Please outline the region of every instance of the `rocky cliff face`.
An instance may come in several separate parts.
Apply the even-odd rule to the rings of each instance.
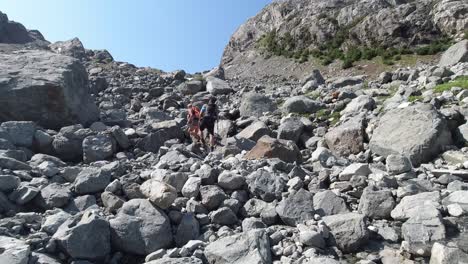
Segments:
[[[44,37],[42,35],[39,31],[35,30],[27,30],[22,24],[9,20],[7,15],[1,12],[0,13],[0,43],[23,44],[38,41],[38,42],[45,41]]]
[[[237,76],[245,77],[266,75],[297,76],[310,71],[312,62],[301,65],[290,59],[272,58],[265,60],[264,47],[270,45],[267,49],[273,50],[278,47],[271,47],[271,42],[275,42],[272,46],[281,46],[280,50],[273,53],[290,53],[291,57],[301,58],[301,54],[306,50],[325,50],[332,46],[337,49],[346,50],[356,47],[402,48],[428,44],[446,37],[455,38],[460,38],[468,27],[468,2],[461,0],[444,0],[440,1],[424,0],[409,1],[405,0],[289,0],[285,1],[276,1],[264,8],[261,12],[241,26],[233,35],[224,52],[221,63],[225,68],[227,77],[231,78]],[[270,37],[265,44],[265,36]]]

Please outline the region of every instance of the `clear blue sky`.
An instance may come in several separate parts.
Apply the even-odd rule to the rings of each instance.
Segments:
[[[30,29],[37,29],[51,42],[79,37],[87,49],[108,49],[116,60],[129,62],[139,66],[149,66],[169,71],[177,69],[183,69],[192,73],[197,71],[208,70],[218,65],[224,48],[233,32],[244,22],[263,8],[270,0],[0,0],[0,10],[8,15],[10,19],[21,23]]]

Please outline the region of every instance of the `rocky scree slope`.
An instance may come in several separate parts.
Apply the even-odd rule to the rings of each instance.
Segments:
[[[378,54],[384,57],[384,62],[390,64],[394,54],[416,53],[421,54],[432,53],[445,46],[447,39],[463,37],[467,30],[468,16],[468,4],[461,0],[444,0],[440,1],[424,0],[409,1],[405,0],[373,0],[369,1],[357,0],[346,1],[340,0],[287,0],[285,1],[274,1],[240,27],[233,35],[223,54],[221,65],[225,68],[227,77],[231,79],[236,77],[247,78],[270,77],[274,76],[303,78],[312,70],[321,64],[328,64],[337,59],[343,60],[346,67],[350,67],[353,61],[360,58],[371,59]]]
[[[246,80],[226,81],[222,67],[203,73],[192,75],[179,71],[169,73],[115,61],[107,50],[86,50],[78,39],[49,44],[32,42],[0,44],[1,66],[0,91],[9,98],[10,108],[2,108],[0,130],[0,263],[23,264],[90,263],[131,264],[184,263],[361,263],[467,263],[468,177],[467,123],[468,41],[458,42],[443,55],[439,65],[427,65],[384,72],[375,80],[360,76],[325,79],[318,70],[311,70],[305,79],[266,84]],[[206,102],[213,94],[218,97],[222,117],[216,128],[222,144],[212,153],[190,142],[185,132],[186,105],[193,100],[197,105]],[[12,102],[28,102],[29,109]],[[8,62],[18,60],[18,65]]]

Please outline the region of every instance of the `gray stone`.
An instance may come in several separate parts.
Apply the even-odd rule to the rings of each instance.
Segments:
[[[114,138],[121,149],[126,149],[130,147],[130,143],[129,139],[123,130],[118,126],[115,126],[111,128],[111,132],[113,137]]]
[[[256,229],[263,229],[267,228],[266,224],[260,219],[251,217],[252,218],[245,218],[242,222],[242,230],[243,232],[247,232]]]
[[[32,186],[23,185],[14,191],[9,195],[9,199],[19,205],[23,205],[29,202],[35,198],[37,194],[41,191],[37,188]]]
[[[303,123],[298,119],[294,118],[289,118],[282,122],[278,129],[278,134],[277,138],[280,139],[290,140],[296,143],[297,144],[302,133],[303,133],[304,127]]]
[[[239,133],[238,133],[236,137],[241,138],[250,139],[248,140],[256,141],[260,139],[262,137],[266,135],[270,135],[271,131],[264,122],[258,121],[257,121],[245,128]]]
[[[434,242],[441,241],[445,240],[446,236],[446,232],[445,227],[440,216],[433,217],[433,216],[426,217],[426,215],[418,215],[410,218],[402,225],[402,234],[406,244],[404,244],[402,248],[411,253],[425,256],[429,256],[432,246]]]
[[[199,177],[189,177],[182,189],[182,193],[184,197],[191,198],[195,198],[197,197],[199,193],[199,189],[201,184],[201,178]]]
[[[267,97],[267,96],[255,93],[248,93],[243,95],[240,108],[239,108],[241,116],[248,117],[254,116],[255,117],[259,117],[263,116],[265,112],[274,112],[277,108],[270,98]]]
[[[272,263],[272,259],[269,240],[267,233],[261,229],[257,229],[249,232],[222,238],[208,245],[205,250],[205,255],[209,263],[224,264],[255,264]]]
[[[55,52],[59,54],[60,54],[73,57],[79,59],[83,59],[86,51],[81,42],[78,38],[73,38],[73,39],[65,41],[58,41],[54,43],[49,45],[50,49]]]
[[[373,172],[370,169],[368,164],[360,163],[354,163],[348,166],[340,173],[339,178],[342,181],[348,181],[354,176],[367,176]]]
[[[265,201],[270,202],[276,199],[280,199],[282,193],[286,186],[286,179],[279,175],[275,173],[270,172],[263,169],[260,169],[247,176],[247,181],[248,187],[251,193]]]
[[[175,242],[178,247],[181,247],[185,245],[190,241],[198,238],[200,234],[200,226],[198,221],[193,214],[189,213],[188,214],[184,214],[177,228],[177,230],[174,238]]]
[[[12,175],[0,175],[0,191],[5,193],[9,193],[19,187],[19,186],[21,182],[20,178],[17,177]]]
[[[102,134],[101,135],[91,136],[85,138],[83,142],[83,157],[84,161],[88,163],[96,161],[105,160],[113,156],[116,149],[115,143],[113,139],[110,135]]]
[[[460,62],[468,62],[468,40],[462,40],[452,46],[442,54],[442,55],[439,62],[439,66],[451,66]]]
[[[360,214],[353,213],[343,214],[323,217],[323,220],[330,230],[332,237],[339,249],[345,252],[349,253],[354,252],[367,242],[368,237],[368,233],[365,221],[365,216]]]
[[[409,196],[405,196],[394,209],[391,213],[391,218],[398,220],[404,220],[420,215],[425,215],[435,217],[439,215],[440,201],[440,195],[438,191],[432,192],[425,192]]]
[[[109,222],[96,214],[97,213],[87,212],[83,216],[68,220],[63,224],[62,224],[54,235],[52,239],[57,241],[58,246],[68,255],[75,259],[94,260],[104,259],[111,251]]]
[[[287,114],[292,113],[314,113],[323,108],[323,106],[320,102],[316,101],[313,100],[308,97],[304,96],[295,96],[287,99],[284,103],[282,107],[282,111]]]
[[[453,205],[451,204],[456,204],[460,205],[464,212],[468,213],[468,190],[458,190],[460,191],[455,191],[453,192],[448,196],[442,200],[442,204],[446,206]]]
[[[111,212],[114,213],[119,209],[122,207],[125,202],[123,199],[112,193],[108,192],[103,192],[101,195],[101,199],[104,206],[105,207]]]
[[[191,257],[171,258],[167,258],[165,257],[163,258],[143,263],[145,264],[202,264],[203,262],[199,258]]]
[[[197,93],[202,90],[203,86],[203,82],[200,80],[190,80],[179,85],[177,88],[182,94],[187,95],[193,95]]]
[[[4,236],[0,236],[0,247],[2,250],[2,254],[0,254],[0,263],[11,264],[28,264],[30,257],[31,250],[29,245],[25,242],[21,240],[9,237]]]
[[[445,120],[432,106],[423,104],[417,104],[411,106],[391,110],[381,117],[378,127],[374,132],[369,144],[371,151],[376,154],[386,157],[392,154],[401,154],[409,157],[413,164],[417,166],[424,162],[430,161],[442,151],[444,147],[452,143],[451,135]]]
[[[313,206],[316,211],[316,213],[322,216],[339,214],[348,213],[349,211],[344,200],[338,196],[332,191],[326,190],[328,191],[324,191],[316,193],[313,198]]]
[[[172,244],[173,238],[169,219],[163,211],[153,206],[148,200],[140,199],[132,199],[124,204],[117,214],[116,218],[110,220],[111,232],[111,239],[113,248],[127,253],[141,255],[146,255],[159,249],[167,247]]]
[[[42,224],[41,230],[42,230],[51,235],[55,234],[60,226],[65,222],[72,217],[70,214],[60,209],[56,209],[52,211],[47,211],[47,215],[44,220]]]
[[[72,194],[68,187],[60,185],[56,183],[52,183],[41,190],[39,194],[35,198],[36,204],[45,209],[61,208],[67,205],[72,197]]]
[[[289,196],[281,201],[276,208],[276,211],[283,222],[288,225],[294,226],[308,220],[314,219],[313,196],[311,193],[303,189],[301,189],[294,193],[289,194]]]
[[[205,80],[207,80],[206,89],[209,93],[216,96],[217,95],[222,95],[231,93],[233,90],[227,82],[223,80],[213,77],[209,77]]]
[[[12,143],[17,146],[30,148],[32,147],[34,135],[36,130],[36,126],[34,122],[24,121],[9,121],[7,122],[3,122],[0,127],[7,133],[9,134]]]
[[[218,185],[224,189],[229,190],[236,190],[241,188],[245,183],[245,179],[242,175],[232,172],[228,171],[224,171],[219,175],[218,180]]]
[[[111,176],[109,172],[96,168],[90,167],[82,170],[78,175],[74,183],[75,188],[75,192],[79,194],[90,194],[98,192],[103,191],[110,182]]]
[[[298,225],[299,233],[299,241],[305,245],[317,248],[325,248],[325,241],[321,233],[312,229],[307,226],[303,225]]]
[[[210,216],[212,223],[218,224],[221,225],[231,225],[236,224],[238,220],[235,213],[229,208],[227,207],[221,207],[215,211],[211,212],[209,216]]]
[[[325,141],[327,145],[333,153],[339,156],[347,157],[351,154],[357,154],[364,150],[365,134],[364,120],[361,116],[357,116],[348,120],[336,127],[331,128],[330,131],[325,134]]]
[[[412,165],[410,159],[402,155],[389,155],[386,160],[386,164],[387,172],[391,174],[396,175],[411,171],[412,169]]]
[[[218,208],[221,203],[226,199],[226,195],[222,189],[215,185],[209,185],[205,186],[202,186],[200,189],[201,201],[204,207],[205,207],[209,210],[212,210]]]
[[[9,80],[0,84],[3,102],[0,106],[0,121],[15,120],[23,120],[34,121],[46,128],[56,128],[75,123],[90,124],[99,118],[99,111],[88,92],[88,81],[86,69],[74,58],[42,50],[24,50],[20,53],[14,54],[5,51],[0,54],[1,68],[10,70],[0,74],[0,79]]]
[[[468,263],[468,254],[464,252],[460,249],[456,247],[452,246],[446,245],[436,242],[433,246],[431,250],[431,256],[429,264],[446,264],[457,263],[464,264]]]
[[[4,156],[0,156],[0,168],[14,170],[28,170],[28,171],[32,169],[29,165],[25,163],[12,158],[9,158]]]
[[[386,219],[390,217],[391,212],[394,208],[396,204],[392,196],[392,192],[389,190],[378,190],[377,188],[369,186],[370,187],[365,188],[361,197],[360,200],[358,209],[359,213],[363,214],[370,218],[375,219]]]
[[[167,209],[174,201],[177,197],[177,192],[175,188],[163,182],[156,180],[152,179],[143,183],[140,187],[141,192],[155,205],[162,209]]]
[[[341,115],[350,115],[363,112],[364,111],[371,111],[375,108],[375,104],[376,105],[374,100],[371,96],[367,95],[362,95],[355,98],[349,102],[346,107],[341,113]]]
[[[266,135],[259,139],[255,147],[250,150],[244,157],[245,159],[254,160],[273,159],[277,158],[285,162],[291,163],[298,162],[302,162],[302,155],[299,149],[296,144],[292,141],[272,138]]]

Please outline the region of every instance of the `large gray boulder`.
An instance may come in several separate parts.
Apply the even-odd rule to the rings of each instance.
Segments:
[[[256,196],[267,202],[271,202],[276,199],[280,199],[282,193],[286,186],[287,179],[276,173],[270,172],[263,169],[260,169],[247,176],[246,180],[251,193]]]
[[[438,241],[444,241],[446,237],[446,229],[441,216],[437,216],[417,215],[407,220],[402,226],[402,234],[405,241],[406,242],[403,247],[405,250],[411,253],[425,256],[429,256],[433,244]]]
[[[102,170],[98,168],[90,167],[84,169],[79,173],[74,182],[75,192],[79,194],[90,194],[102,191],[105,189],[110,182],[111,178],[111,174],[107,171]]]
[[[61,208],[68,204],[72,197],[72,194],[68,187],[56,183],[52,183],[41,190],[39,194],[35,198],[36,204],[41,207],[45,209]]]
[[[375,100],[369,95],[362,95],[355,98],[351,101],[351,102],[347,104],[346,108],[341,112],[341,115],[350,115],[363,112],[364,111],[370,111],[374,109],[375,107]]]
[[[90,163],[96,161],[105,160],[113,156],[113,155],[116,150],[116,142],[112,136],[108,134],[99,134],[101,135],[90,136],[86,137],[82,143],[83,153],[83,158],[84,162]]]
[[[323,106],[320,102],[313,100],[308,97],[304,96],[295,96],[287,99],[282,106],[282,111],[287,114],[292,113],[298,113],[303,114],[310,113],[314,113],[321,109]]]
[[[274,112],[277,108],[273,101],[269,98],[267,96],[256,93],[248,93],[243,95],[240,108],[239,108],[241,116],[248,117],[254,116],[255,117],[262,117],[264,112]]]
[[[0,68],[9,70],[0,72],[0,90],[2,94],[2,102],[0,106],[0,122],[12,120],[25,121],[34,121],[46,128],[59,128],[66,125],[79,123],[87,125],[99,119],[99,110],[88,93],[88,77],[85,68],[74,58],[42,50],[23,50],[19,52],[13,53],[4,52],[0,53]]]
[[[215,95],[219,95],[228,94],[232,92],[233,91],[229,84],[225,81],[214,77],[209,77],[205,80],[207,80],[206,89],[210,94]]]
[[[244,233],[238,234],[220,239],[208,245],[205,250],[205,255],[209,264],[259,264],[272,263],[272,258],[270,248],[269,238],[268,235],[264,229],[257,229]]]
[[[97,214],[90,212],[85,212],[83,216],[81,217],[70,219],[62,224],[54,235],[52,239],[56,241],[60,249],[61,249],[68,255],[75,259],[94,260],[103,260],[111,251],[109,222]]]
[[[2,130],[8,134],[10,139],[13,144],[19,147],[24,147],[31,148],[33,144],[33,140],[36,129],[35,123],[30,121],[10,121],[8,122],[3,122],[1,125]]]
[[[177,190],[172,186],[161,181],[150,179],[142,184],[140,187],[141,192],[155,205],[162,209],[167,209],[174,201],[177,197]]]
[[[439,62],[439,66],[451,66],[460,62],[468,62],[468,40],[465,39],[457,43],[452,46],[442,54],[442,55]]]
[[[262,137],[266,135],[270,135],[271,131],[265,123],[261,121],[257,121],[245,128],[239,133],[238,133],[236,137],[241,138],[250,139],[248,140],[256,141],[260,139]]]
[[[151,204],[148,200],[142,199],[132,199],[124,204],[117,214],[116,218],[110,220],[111,232],[111,240],[113,247],[127,253],[139,255],[147,255],[159,249],[168,247],[172,244],[173,240],[170,221],[166,214],[161,210]]]
[[[288,118],[281,123],[278,129],[278,134],[277,138],[280,139],[290,140],[296,143],[297,144],[303,131],[304,131],[304,125],[301,120],[300,120],[296,118]]]
[[[439,210],[441,207],[440,200],[440,194],[437,190],[433,192],[425,192],[403,197],[399,203],[391,212],[391,217],[396,220],[406,220],[412,217],[415,217],[423,214],[428,215],[434,217],[440,214]]]
[[[344,199],[338,196],[332,191],[328,190],[316,193],[313,198],[313,206],[316,211],[316,213],[322,216],[339,214],[346,213],[350,212],[346,205]]]
[[[302,162],[302,155],[300,151],[295,142],[289,140],[285,140],[272,138],[266,135],[259,139],[255,147],[250,150],[244,157],[245,159],[256,160],[270,159],[277,158],[285,162],[291,163],[298,162]]]
[[[183,215],[181,220],[177,228],[177,230],[174,239],[177,246],[181,247],[191,240],[194,240],[198,238],[200,234],[200,226],[198,221],[193,214],[189,213]]]
[[[337,155],[345,157],[349,156],[351,154],[357,154],[364,150],[364,144],[366,136],[365,133],[365,120],[360,116],[356,116],[346,121],[338,126],[331,129],[325,136],[325,141],[332,152]]]
[[[21,240],[9,237],[4,236],[0,236],[0,246],[1,250],[0,259],[0,263],[11,264],[28,264],[30,257],[31,250],[29,245],[25,242]]]
[[[291,226],[295,226],[302,223],[307,220],[313,219],[314,215],[313,200],[313,195],[309,192],[303,189],[301,189],[294,193],[289,194],[289,196],[281,201],[276,208],[276,211],[284,223]]]
[[[366,243],[368,238],[368,233],[365,220],[365,216],[360,214],[354,213],[350,213],[346,214],[342,214],[324,217],[323,220],[330,229],[332,236],[332,238],[340,250],[344,252],[349,253],[353,252],[359,249],[359,247]]]
[[[417,166],[424,162],[430,161],[441,152],[444,148],[452,143],[451,133],[448,128],[446,120],[430,105],[424,104],[417,104],[402,108],[392,109],[381,117],[379,124],[374,132],[369,144],[371,151],[376,154],[386,157],[392,154],[401,154],[409,157],[413,165]]]
[[[86,53],[85,49],[81,41],[77,38],[75,38],[65,41],[58,41],[54,43],[49,45],[50,49],[56,53],[76,58],[81,60],[85,57],[85,53]]]
[[[375,187],[370,186],[365,188],[361,197],[358,209],[359,213],[361,213],[373,219],[385,219],[390,217],[391,212],[394,208],[396,203],[394,199],[390,190],[379,190]]]

